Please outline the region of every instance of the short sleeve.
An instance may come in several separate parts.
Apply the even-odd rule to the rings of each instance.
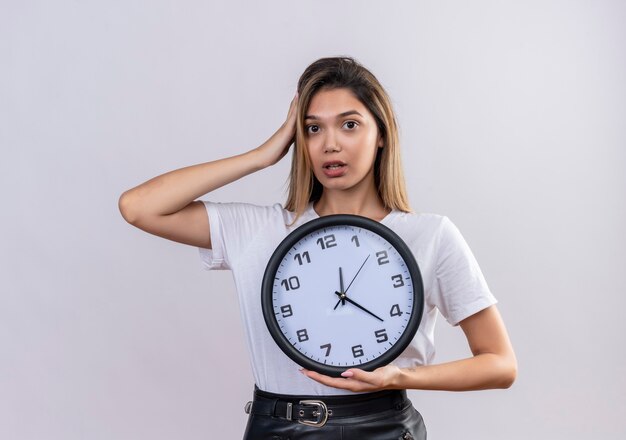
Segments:
[[[468,245],[458,229],[448,218],[444,217],[441,224],[438,243],[436,265],[436,286],[433,301],[441,313],[451,325],[456,325],[464,319],[498,302],[491,292],[476,260]]]
[[[249,246],[258,239],[260,234],[270,234],[271,225],[277,225],[285,229],[284,211],[280,203],[272,206],[259,206],[242,203],[219,203],[203,201],[206,208],[210,226],[211,243],[212,249],[198,248],[202,267],[207,270],[224,269],[231,269],[241,260]]]
[[[229,269],[228,263],[226,264],[224,256],[224,244],[221,226],[221,219],[216,204],[209,202],[203,201],[207,214],[209,220],[212,249],[202,248],[198,248],[202,267],[206,270],[210,270]]]

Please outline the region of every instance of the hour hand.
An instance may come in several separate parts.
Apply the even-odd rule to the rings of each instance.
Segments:
[[[341,295],[339,300],[336,304],[333,310],[336,310],[340,303],[343,307],[344,304],[345,306],[345,295],[343,278],[342,269],[343,268],[339,267],[340,291],[340,293],[344,295],[342,299]]]
[[[334,310],[336,310],[339,305],[340,304],[345,305],[346,300],[347,298],[345,294],[345,293],[336,291],[335,294],[337,294],[339,297],[340,298],[334,307]]]
[[[339,267],[340,286],[340,291],[345,297],[345,292],[343,278],[342,269],[343,268]],[[341,299],[342,306],[345,305],[345,301],[346,302],[344,298]]]

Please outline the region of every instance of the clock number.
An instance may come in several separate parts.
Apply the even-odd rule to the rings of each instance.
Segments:
[[[354,359],[355,358],[362,357],[364,354],[364,352],[362,348],[362,345],[357,345],[352,347],[352,351]]]
[[[289,317],[293,315],[293,313],[291,305],[288,304],[281,307],[281,311],[283,319],[284,318]]]
[[[359,244],[358,236],[356,235],[354,235],[351,237],[351,241],[355,243],[356,247],[360,247],[360,242]]]
[[[304,260],[306,260],[306,263],[310,263],[311,261],[308,250],[306,251],[301,254],[299,253],[294,256],[294,260],[297,260],[299,265],[301,266],[302,265]]]
[[[390,312],[390,316],[402,316],[403,312],[400,309],[398,304],[394,304],[391,308]]]
[[[404,286],[404,282],[401,274],[396,274],[398,275],[394,275],[390,278],[395,281],[394,282],[393,287],[396,288]]]
[[[386,332],[386,329],[383,329],[375,331],[376,340],[378,343],[382,343],[388,341],[388,336]]]
[[[309,340],[308,334],[306,329],[301,329],[296,332],[298,339],[299,342],[304,342],[308,340]]]
[[[334,234],[331,234],[320,238],[315,242],[320,245],[322,250],[332,247],[336,246],[336,240]]]
[[[376,255],[378,258],[378,264],[381,265],[389,263],[387,252],[383,250],[384,251],[377,252]]]
[[[286,291],[299,289],[300,285],[299,280],[297,276],[293,276],[285,280],[284,278],[281,282],[281,286],[285,287]]]
[[[331,344],[329,343],[320,346],[320,349],[324,349],[326,350],[325,357],[328,357],[330,353],[331,349]]]

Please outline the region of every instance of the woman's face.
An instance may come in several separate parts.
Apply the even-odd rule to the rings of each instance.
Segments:
[[[312,97],[304,122],[306,143],[314,174],[326,190],[346,190],[375,185],[374,174],[374,163],[378,148],[382,146],[382,141],[374,118],[361,101],[357,99],[349,89],[339,88],[319,91]]]

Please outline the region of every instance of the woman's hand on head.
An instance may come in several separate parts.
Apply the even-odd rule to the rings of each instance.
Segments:
[[[399,367],[388,365],[369,372],[354,368],[349,369],[342,373],[342,377],[330,377],[313,371],[302,369],[301,372],[311,379],[328,386],[355,392],[373,392],[388,389],[398,389],[402,388],[399,384],[398,380],[401,375],[401,371]]]
[[[282,159],[288,153],[290,146],[295,142],[298,95],[297,92],[291,102],[286,120],[276,132],[264,143],[255,150],[260,154],[263,167],[274,165]]]

